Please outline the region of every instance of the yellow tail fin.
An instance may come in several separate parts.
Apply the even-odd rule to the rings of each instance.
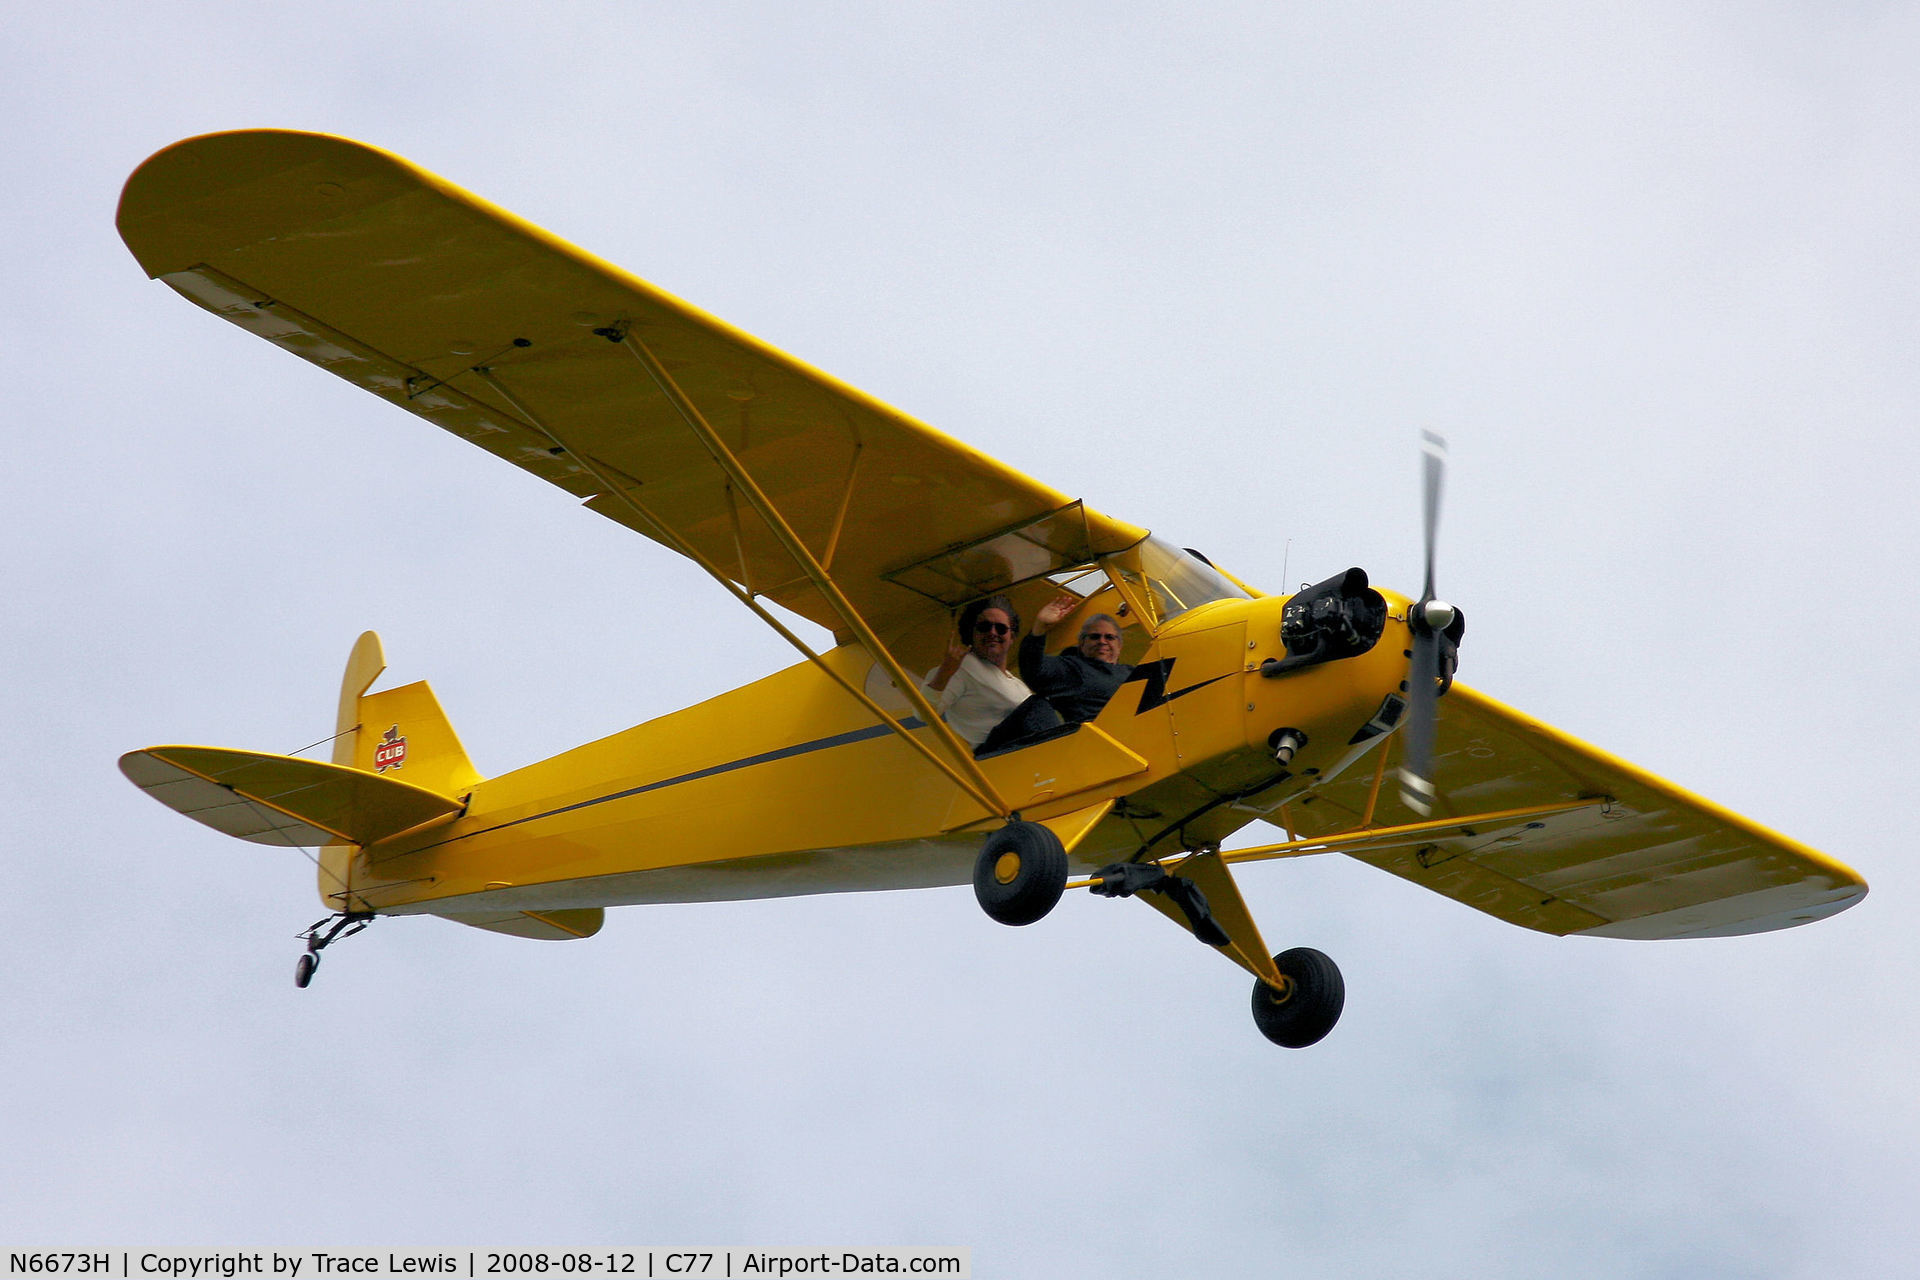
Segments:
[[[475,770],[430,687],[424,681],[370,695],[366,692],[385,669],[384,649],[376,632],[368,631],[359,636],[350,655],[340,689],[333,754],[335,763],[461,800],[483,777]],[[359,907],[352,895],[354,847],[336,842],[320,852],[319,889],[323,900],[336,910]]]
[[[386,667],[379,635],[370,630],[359,637],[351,654],[341,688],[334,749],[334,762],[461,800],[483,777],[475,770],[430,687],[424,681],[371,695],[365,693]],[[605,911],[598,907],[541,911],[500,910],[438,914],[441,918],[489,931],[534,939],[566,940],[590,937],[601,930]],[[320,880],[321,898],[337,910],[366,909],[352,894],[353,847],[336,843],[322,850]]]
[[[461,796],[481,780],[427,681],[423,681],[369,695],[365,691],[385,668],[384,653],[377,633],[368,631],[359,638],[350,657],[341,692],[333,762],[452,796]]]
[[[428,683],[422,681],[360,698],[353,767],[447,795],[462,796],[483,778],[471,763]]]

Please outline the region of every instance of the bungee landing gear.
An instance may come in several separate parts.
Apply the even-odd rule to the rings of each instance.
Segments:
[[[1128,862],[1109,865],[1098,872],[1089,888],[1095,894],[1108,897],[1130,897],[1138,893],[1149,892],[1162,895],[1181,912],[1195,938],[1211,947],[1223,947],[1229,945],[1230,938],[1215,918],[1203,890],[1190,879],[1170,874],[1156,863]]]
[[[1059,838],[1043,824],[1014,820],[987,836],[976,860],[973,881],[976,897],[985,914],[999,923],[1016,926],[1034,923],[1048,914],[1060,900],[1068,882],[1068,856]],[[1323,1040],[1338,1022],[1344,1007],[1344,980],[1334,960],[1314,948],[1296,947],[1272,957],[1278,983],[1256,978],[1252,994],[1252,1014],[1258,1030],[1273,1044],[1302,1049]],[[1186,859],[1172,872],[1152,861],[1108,864],[1087,881],[1075,882],[1104,897],[1157,896],[1186,924],[1197,940],[1212,948],[1225,949],[1235,945],[1199,882],[1206,879],[1225,902],[1228,919],[1240,919],[1253,945],[1258,943],[1237,893],[1222,867],[1199,860],[1218,851]],[[1255,968],[1244,951],[1237,958]]]

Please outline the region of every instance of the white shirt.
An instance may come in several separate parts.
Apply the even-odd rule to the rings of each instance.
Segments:
[[[934,691],[929,686],[938,669],[929,672],[921,686],[931,700],[937,696],[937,708],[958,736],[977,748],[1003,719],[1031,696],[1031,690],[1019,677],[991,665],[969,651],[943,691]]]

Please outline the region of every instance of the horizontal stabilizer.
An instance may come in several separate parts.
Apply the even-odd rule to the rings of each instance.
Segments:
[[[318,846],[338,842],[368,845],[437,820],[449,819],[463,810],[464,802],[373,773],[319,761],[262,753],[191,746],[157,746],[123,755],[119,768],[133,783],[166,806],[223,833],[257,843],[289,847]]]

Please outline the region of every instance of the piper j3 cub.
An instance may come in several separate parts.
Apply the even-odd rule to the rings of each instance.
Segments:
[[[805,660],[715,699],[491,779],[474,769],[427,683],[370,692],[385,660],[372,632],[353,646],[340,696],[331,762],[196,746],[156,746],[122,757],[126,776],[162,803],[223,832],[263,844],[319,847],[319,894],[333,914],[308,930],[296,980],[308,983],[324,948],[382,915],[431,915],[519,937],[574,940],[598,932],[607,906],[971,884],[985,913],[1007,925],[1038,922],[1070,888],[1143,901],[1253,975],[1253,1018],[1269,1040],[1295,1048],[1320,1040],[1340,1016],[1345,988],[1332,960],[1307,947],[1271,954],[1235,885],[1234,865],[1338,851],[1530,930],[1639,939],[1722,936],[1788,927],[1840,912],[1866,892],[1852,870],[1452,681],[1464,621],[1433,593],[1433,539],[1442,473],[1435,440],[1426,459],[1426,584],[1417,600],[1376,588],[1358,568],[1291,596],[1266,596],[1192,554],[1032,480],[396,156],[338,137],[263,129],[190,138],[153,156],[126,183],[117,226],[141,266],[194,303],[577,496],[590,509],[693,560]],[[978,757],[933,706],[920,678],[950,651],[957,610],[999,594],[1029,618],[1050,601],[1066,638],[1099,614],[1117,622],[1129,677],[1091,720]],[[835,646],[817,653],[784,624],[772,605],[829,629]],[[1286,838],[1232,851],[1222,841],[1256,821]]]

